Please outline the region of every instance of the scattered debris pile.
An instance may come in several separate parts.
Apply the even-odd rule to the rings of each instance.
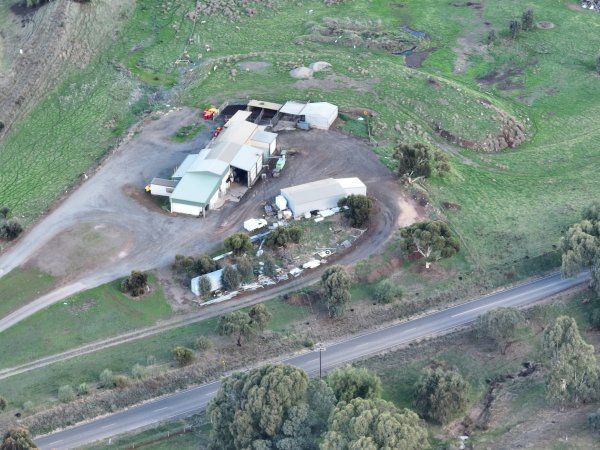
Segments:
[[[586,9],[594,10],[598,12],[600,12],[600,0],[582,0],[581,2],[581,6]]]
[[[519,123],[513,118],[503,113],[502,118],[502,128],[500,134],[496,135],[488,135],[480,144],[481,150],[489,152],[497,152],[507,148],[516,148],[525,141],[525,131],[523,125]]]

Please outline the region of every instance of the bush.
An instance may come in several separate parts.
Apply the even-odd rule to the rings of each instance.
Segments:
[[[77,391],[78,395],[83,396],[89,394],[90,390],[88,384],[84,382],[85,383],[81,383],[77,388]]]
[[[326,383],[332,390],[338,402],[349,402],[355,398],[372,399],[379,398],[382,392],[382,386],[380,378],[372,372],[364,368],[359,369],[349,366],[336,369],[329,374],[326,379]]]
[[[374,299],[378,302],[384,304],[388,304],[393,302],[402,298],[402,291],[400,287],[390,280],[386,279],[379,282],[376,286],[374,290]]]
[[[23,229],[19,222],[13,220],[5,222],[0,226],[0,238],[5,239],[10,241],[15,239],[22,233]]]
[[[212,284],[210,280],[207,276],[202,276],[200,279],[199,285],[200,289],[200,292],[202,296],[206,296],[210,294],[212,291]]]
[[[279,227],[272,231],[267,237],[265,241],[265,244],[270,247],[285,247],[289,243],[299,243],[302,237],[303,231],[300,227],[295,225],[285,226]]]
[[[275,276],[276,274],[276,268],[277,270],[275,263],[273,259],[269,257],[266,257],[264,261],[263,271],[264,275],[271,277]]]
[[[156,364],[156,357],[153,355],[148,355],[146,359],[146,364],[147,366],[151,366],[155,364]]]
[[[241,257],[236,260],[236,268],[240,275],[241,279],[243,283],[249,283],[253,282],[255,277],[254,274],[253,267],[252,263],[249,258],[245,257]]]
[[[5,398],[4,398],[0,396],[0,411],[4,411],[5,410],[7,406],[7,402],[6,402]]]
[[[253,246],[250,238],[247,234],[243,233],[236,233],[226,238],[223,243],[226,250],[233,252],[234,255],[241,255],[252,250]]]
[[[178,366],[184,366],[190,364],[194,358],[194,354],[192,350],[186,347],[178,346],[173,349],[173,357],[175,361],[180,365]]]
[[[235,267],[231,266],[226,266],[223,271],[222,276],[222,284],[225,289],[229,291],[233,291],[237,289],[240,285],[241,281],[241,275]]]
[[[139,271],[132,271],[130,276],[124,279],[121,286],[122,291],[134,297],[142,296],[148,289],[147,281],[148,277],[147,274]]]
[[[592,413],[588,416],[588,423],[590,427],[592,432],[596,433],[600,433],[600,410],[599,408],[596,412]]]
[[[29,412],[33,411],[35,406],[33,402],[31,401],[27,401],[23,403],[22,407],[25,412]]]
[[[0,217],[6,219],[10,213],[10,209],[7,207],[1,207],[0,210]]]
[[[111,388],[115,386],[115,377],[113,373],[110,369],[106,368],[101,373],[99,377],[100,385],[100,387],[105,388]]]
[[[423,371],[421,376],[415,385],[415,406],[421,417],[429,420],[435,423],[442,424],[447,423],[452,416],[465,410],[468,402],[468,386],[462,375],[458,372],[437,367],[436,369],[427,368]]]
[[[196,339],[195,346],[196,350],[200,351],[201,352],[205,352],[213,348],[213,343],[209,337],[205,336],[201,336]]]
[[[134,379],[143,379],[147,377],[148,375],[148,369],[140,364],[135,364],[132,368],[131,372]]]
[[[76,398],[76,394],[73,388],[69,385],[64,385],[66,386],[61,386],[58,390],[58,399],[62,402],[66,403],[72,401]]]
[[[126,387],[129,383],[129,378],[125,375],[118,375],[114,377],[114,386],[118,388],[122,388]]]

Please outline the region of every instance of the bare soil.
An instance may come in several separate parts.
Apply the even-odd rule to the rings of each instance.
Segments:
[[[407,67],[414,68],[418,68],[422,67],[422,64],[429,54],[435,51],[437,49],[429,49],[419,52],[413,52],[405,57],[405,63]]]
[[[538,28],[545,29],[551,29],[555,27],[555,24],[551,22],[547,21],[541,21],[537,23]]]

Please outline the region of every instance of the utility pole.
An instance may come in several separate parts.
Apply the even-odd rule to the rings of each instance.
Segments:
[[[316,343],[314,347],[314,351],[318,351],[319,353],[319,379],[323,378],[322,377],[322,352],[327,350],[323,343]]]

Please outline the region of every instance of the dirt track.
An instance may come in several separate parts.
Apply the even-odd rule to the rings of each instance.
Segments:
[[[42,297],[0,321],[0,331],[37,311],[78,291],[90,288],[125,275],[134,269],[147,270],[168,265],[177,253],[196,254],[209,250],[225,236],[240,229],[243,221],[260,213],[260,202],[279,193],[279,188],[332,176],[358,176],[367,184],[369,194],[375,198],[380,212],[370,229],[370,236],[354,249],[347,263],[358,261],[378,249],[400,222],[407,223],[415,220],[414,208],[407,208],[405,218],[401,209],[402,192],[394,177],[364,142],[334,131],[288,132],[280,135],[280,146],[293,152],[281,178],[258,182],[239,204],[227,203],[221,210],[210,212],[205,219],[169,216],[149,209],[131,198],[123,191],[126,185],[137,186],[140,190],[154,176],[168,176],[173,168],[183,160],[185,155],[200,150],[212,133],[208,128],[191,142],[179,144],[168,139],[178,128],[197,119],[198,111],[183,108],[151,122],[132,140],[124,145],[86,182],[0,258],[0,276],[18,266],[47,259],[49,255],[56,255],[61,264],[69,264],[69,260],[55,240],[62,233],[81,225],[101,226],[106,230],[114,229],[133,237],[127,248],[99,258],[97,251],[106,245],[100,237],[88,246],[88,261],[77,271],[71,271],[63,278],[61,288]]]

